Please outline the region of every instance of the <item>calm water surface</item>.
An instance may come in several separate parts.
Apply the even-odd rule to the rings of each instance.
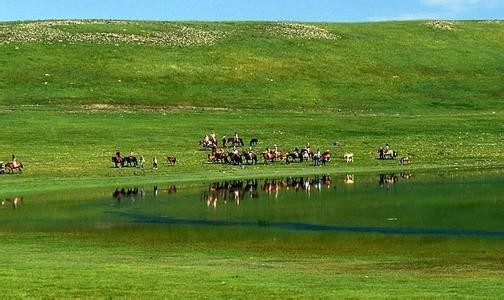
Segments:
[[[299,233],[310,234],[341,233],[355,235],[367,235],[372,234],[401,236],[478,237],[494,239],[504,239],[504,175],[499,171],[449,174],[417,174],[401,173],[395,174],[318,176],[224,181],[193,184],[163,184],[69,191],[4,197],[0,209],[0,224],[3,231],[16,232],[107,230],[111,228],[153,226],[160,230],[194,230],[196,236],[205,234],[206,230],[232,229],[234,234],[244,238],[249,235],[256,237],[273,232],[277,235]]]

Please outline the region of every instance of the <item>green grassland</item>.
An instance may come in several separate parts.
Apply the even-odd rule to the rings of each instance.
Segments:
[[[110,195],[114,188],[97,189],[69,192],[50,192],[27,196],[14,212],[10,205],[0,207],[0,249],[4,254],[0,260],[5,281],[0,290],[4,297],[119,297],[276,298],[327,298],[342,297],[407,298],[445,298],[468,297],[499,298],[504,292],[502,263],[504,240],[496,237],[492,238],[459,236],[405,235],[296,231],[277,228],[270,224],[290,222],[333,225],[402,228],[501,230],[503,206],[494,202],[502,192],[502,172],[498,171],[485,178],[482,186],[479,177],[471,182],[472,172],[456,173],[457,178],[446,181],[447,173],[440,177],[429,175],[419,175],[385,189],[376,184],[376,177],[357,176],[359,184],[353,185],[344,184],[341,176],[332,178],[334,185],[307,199],[304,191],[282,190],[277,200],[262,193],[258,199],[242,199],[240,205],[219,203],[216,208],[208,207],[199,197],[206,187],[200,184],[177,184],[178,191],[175,196],[162,192],[155,197],[150,186],[145,184],[145,195],[133,201],[126,197],[119,202]],[[138,218],[157,220],[168,218],[253,224],[246,226],[201,226],[152,222],[137,222]],[[391,216],[399,216],[393,223],[386,219]]]
[[[196,22],[49,21],[0,23],[0,160],[7,161],[14,152],[26,167],[22,175],[0,175],[0,197],[77,188],[255,177],[271,177],[316,174],[348,174],[404,171],[408,172],[468,169],[477,174],[477,169],[500,168],[504,165],[504,22],[457,21],[436,26],[426,21],[347,24],[316,24],[256,22]],[[500,297],[504,292],[502,282],[502,239],[422,237],[296,233],[291,236],[273,230],[255,240],[252,233],[241,236],[233,229],[212,230],[171,226],[159,229],[123,224],[114,227],[74,229],[63,226],[48,230],[42,221],[26,229],[18,211],[6,213],[7,207],[2,205],[5,215],[0,231],[1,273],[7,279],[0,289],[3,297],[178,297],[301,298],[368,297],[395,298]],[[310,143],[315,148],[330,149],[335,156],[328,166],[315,167],[308,163],[244,166],[214,165],[206,162],[207,153],[198,148],[197,141],[214,130],[220,137],[238,132],[246,139],[259,138],[258,152],[277,143],[282,151]],[[113,168],[110,159],[117,149],[146,157],[148,168]],[[376,161],[376,149],[386,143],[412,160],[410,166],[400,166],[397,161]],[[34,218],[60,220],[58,212],[42,207],[33,209]],[[345,152],[355,153],[355,162],[349,165],[341,159]],[[170,155],[179,158],[177,166],[168,166],[163,157]],[[496,198],[484,211],[501,212]],[[150,170],[150,161],[155,155],[160,161],[159,170]],[[430,217],[430,209],[419,201],[418,209]],[[472,204],[460,203],[470,218]],[[494,217],[489,224],[499,231],[499,219]],[[349,203],[348,216],[352,215],[353,203]],[[336,140],[342,145],[336,149],[332,145]]]
[[[309,142],[317,148],[333,150],[339,159],[345,151],[355,153],[356,161],[351,167],[336,160],[324,171],[345,172],[398,168],[397,162],[379,162],[374,159],[376,148],[389,142],[402,155],[413,154],[411,168],[479,166],[501,166],[503,159],[503,52],[503,23],[474,21],[454,22],[448,29],[434,28],[425,21],[351,24],[299,24],[244,22],[234,23],[106,22],[102,21],[66,22],[47,22],[0,24],[0,115],[2,121],[0,152],[4,161],[14,152],[27,167],[23,176],[1,176],[2,190],[56,187],[52,182],[72,178],[80,179],[64,186],[89,185],[117,180],[147,180],[152,177],[163,177],[167,180],[225,176],[313,173],[318,171],[307,165],[233,168],[205,164],[206,154],[198,149],[196,142],[211,131],[228,136],[237,131],[247,140],[255,136],[262,141],[257,152],[276,143],[285,151]],[[110,158],[117,148],[125,152],[133,151],[148,158],[176,155],[181,163],[169,169],[162,160],[159,172],[110,169]],[[139,43],[129,39],[155,36],[163,39]],[[331,145],[338,140],[343,146],[334,150]]]

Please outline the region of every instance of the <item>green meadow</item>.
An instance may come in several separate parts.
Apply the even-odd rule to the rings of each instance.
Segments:
[[[500,21],[459,21],[435,23],[424,21],[365,23],[180,22],[92,21],[0,22],[0,161],[9,161],[13,153],[25,166],[22,174],[0,174],[0,198],[6,199],[0,209],[1,274],[7,279],[0,289],[5,297],[65,298],[69,297],[306,298],[367,297],[390,298],[449,298],[466,297],[501,298],[504,293],[502,267],[502,169],[504,162],[504,23]],[[335,181],[332,197],[300,200],[290,192],[284,202],[268,198],[220,207],[215,211],[199,203],[201,194],[183,190],[174,198],[166,196],[117,205],[110,196],[115,187],[184,184],[193,187],[202,182],[235,179],[308,176],[331,173]],[[328,165],[316,167],[309,163],[282,163],[236,166],[207,163],[207,152],[198,147],[198,141],[214,131],[219,139],[237,132],[245,139],[258,138],[257,154],[276,143],[283,152],[310,143],[314,149],[331,150],[333,157]],[[367,233],[291,231],[262,225],[301,221],[316,225],[476,230],[496,232],[498,237]],[[379,188],[375,178],[360,187],[359,175],[413,173],[412,182],[418,174],[446,174],[438,177],[423,177],[410,192],[408,183]],[[113,168],[111,158],[117,150],[146,157],[146,168]],[[410,156],[410,165],[376,159],[376,150],[387,143],[402,156]],[[259,226],[200,226],[198,222],[246,222]],[[163,224],[166,216],[196,220],[196,225]],[[342,185],[345,174],[356,175],[356,185]],[[116,216],[122,213],[154,217],[146,220]],[[11,209],[14,196],[26,196],[18,208]],[[462,171],[464,180],[453,183],[446,179]],[[343,154],[354,153],[354,163],[345,163]],[[177,165],[171,167],[164,157],[177,156]],[[160,162],[157,171],[150,168],[153,156]]]

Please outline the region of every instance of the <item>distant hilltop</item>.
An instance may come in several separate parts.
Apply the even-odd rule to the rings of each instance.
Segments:
[[[133,21],[77,20],[56,20],[54,21],[36,21],[32,22],[0,25],[0,43],[6,44],[13,43],[58,43],[68,42],[72,43],[87,42],[105,44],[126,43],[186,46],[212,45],[218,40],[230,35],[233,31],[212,30],[203,24],[194,23],[190,24],[173,22],[158,22],[162,27],[155,30],[148,30],[145,25],[149,22]],[[310,24],[283,22],[257,24],[255,30],[262,33],[264,37],[273,36],[279,37],[307,39],[335,39],[342,38],[319,26]],[[79,26],[89,30],[74,30]],[[125,28],[117,30],[120,26],[124,26]]]

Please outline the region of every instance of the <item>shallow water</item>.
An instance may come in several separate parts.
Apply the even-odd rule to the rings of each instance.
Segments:
[[[465,238],[474,237],[504,239],[504,177],[500,170],[490,172],[445,174],[396,174],[320,176],[211,182],[196,184],[160,184],[149,186],[107,188],[23,195],[3,199],[0,209],[0,230],[11,232],[34,232],[103,230],[148,226],[172,232],[194,230],[191,238],[195,239],[209,231],[232,230],[232,235],[226,239],[268,236],[273,232],[275,236],[290,235],[298,233],[323,235],[333,233],[341,233],[353,235],[374,235],[454,237]],[[114,230],[114,234],[120,234],[120,230]]]

